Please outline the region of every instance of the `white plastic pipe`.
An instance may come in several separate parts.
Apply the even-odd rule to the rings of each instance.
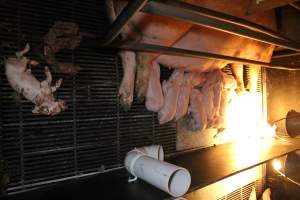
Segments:
[[[164,154],[163,147],[160,145],[149,145],[151,146],[147,146],[136,148],[132,151],[137,151],[142,153],[146,155],[163,161],[164,159]]]
[[[137,151],[132,150],[128,153],[125,159],[125,166],[128,171],[133,175],[166,192],[175,197],[181,196],[185,194],[189,188],[191,181],[191,177],[189,171],[184,168],[162,161],[149,156]]]

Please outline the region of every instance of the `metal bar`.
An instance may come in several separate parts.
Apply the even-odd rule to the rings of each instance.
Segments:
[[[300,12],[300,2],[296,2],[289,4],[289,5],[293,7],[294,7],[294,8],[299,10]]]
[[[243,27],[241,28],[246,28],[255,31],[263,33],[270,36],[284,40],[288,40],[289,39],[285,37],[272,30],[269,29],[263,26],[244,19],[240,18],[230,15],[212,10],[202,7],[197,6],[196,10],[194,5],[191,9],[192,12],[195,12],[200,15],[225,22],[237,25]],[[181,2],[177,0],[164,0],[163,3],[168,4],[176,5],[180,7],[182,2]],[[147,7],[143,10],[147,12]]]
[[[182,2],[176,1],[167,1],[168,3],[167,5],[165,1],[161,2],[161,0],[157,0],[155,1],[151,1],[145,5],[142,11],[158,15],[175,18],[176,19],[181,20],[198,25],[204,26],[210,28],[244,37],[263,42],[275,45],[280,46],[300,52],[300,45],[295,42],[283,40],[281,39],[272,37],[261,32],[257,32],[240,26],[235,24],[222,21],[218,19],[205,16],[201,15],[201,9],[197,6],[190,4]],[[211,11],[211,12],[219,13],[215,11]]]
[[[283,51],[274,51],[273,54],[272,59],[284,58],[288,57],[299,56],[300,54],[300,52],[297,52],[289,50],[285,50]]]
[[[114,42],[109,46],[122,49],[138,51],[153,52],[158,52],[164,54],[192,57],[197,58],[222,60],[232,62],[248,64],[259,65],[263,67],[275,69],[292,70],[300,70],[300,68],[295,68],[291,66],[284,66],[278,65],[271,63],[262,62],[254,60],[245,59],[222,55],[210,53],[197,51],[182,49],[178,48],[161,46],[157,45],[147,44],[132,42]]]
[[[130,0],[128,4],[122,11],[115,21],[113,23],[110,29],[105,37],[103,45],[107,45],[110,43],[118,36],[122,29],[137,12],[139,12],[139,10],[145,6],[148,1],[149,0]]]

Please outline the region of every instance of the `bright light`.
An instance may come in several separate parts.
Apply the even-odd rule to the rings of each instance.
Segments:
[[[275,159],[274,158],[272,165],[275,170],[278,171],[282,168],[281,162],[279,160]]]
[[[227,128],[225,130],[220,136],[221,138],[218,140],[224,141],[219,143],[234,141],[241,141],[249,139],[258,138],[270,138],[274,136],[276,127],[274,126],[270,126],[267,121],[263,119],[262,108],[262,97],[260,93],[253,92],[253,93],[248,92],[244,92],[244,93],[238,96],[235,92],[230,93],[231,101],[228,106],[226,113],[226,124]]]
[[[250,140],[246,140],[235,143],[234,146],[233,152],[234,158],[233,162],[237,165],[236,166],[244,168],[244,167],[248,167],[257,163],[261,158],[262,152],[266,151],[272,144],[272,140],[268,139],[248,139]]]

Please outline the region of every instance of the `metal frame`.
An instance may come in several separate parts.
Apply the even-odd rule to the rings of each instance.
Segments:
[[[223,60],[248,64],[262,65],[263,67],[290,70],[300,70],[300,68],[296,68],[292,66],[279,66],[275,64],[262,62],[234,57],[227,56],[209,53],[169,47],[164,47],[155,45],[127,42],[113,42],[123,28],[136,13],[140,11],[149,13],[168,17],[203,26],[217,30],[266,43],[282,47],[298,52],[300,52],[300,44],[296,42],[286,38],[275,32],[266,28],[246,20],[236,17],[201,7],[190,4],[177,0],[131,0],[114,22],[103,43],[104,46],[109,46],[124,49],[140,51],[144,51],[157,52],[165,54],[172,54],[184,56],[189,56],[203,58]]]
[[[300,2],[298,1],[299,2],[294,2],[289,5],[293,7],[294,7],[294,8],[299,10],[300,12]]]

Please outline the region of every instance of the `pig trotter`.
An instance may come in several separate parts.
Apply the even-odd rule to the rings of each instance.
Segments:
[[[125,111],[128,111],[131,107],[132,101],[133,103],[134,83],[136,70],[136,66],[135,53],[131,51],[120,51],[120,56],[122,61],[123,73],[123,77],[119,90],[119,97],[121,105],[123,106]]]
[[[57,80],[54,86],[51,86],[51,90],[52,92],[56,92],[60,87],[62,83],[62,79],[58,79],[60,80]]]
[[[49,86],[51,85],[52,81],[52,75],[48,67],[45,67],[46,82],[47,82]]]

